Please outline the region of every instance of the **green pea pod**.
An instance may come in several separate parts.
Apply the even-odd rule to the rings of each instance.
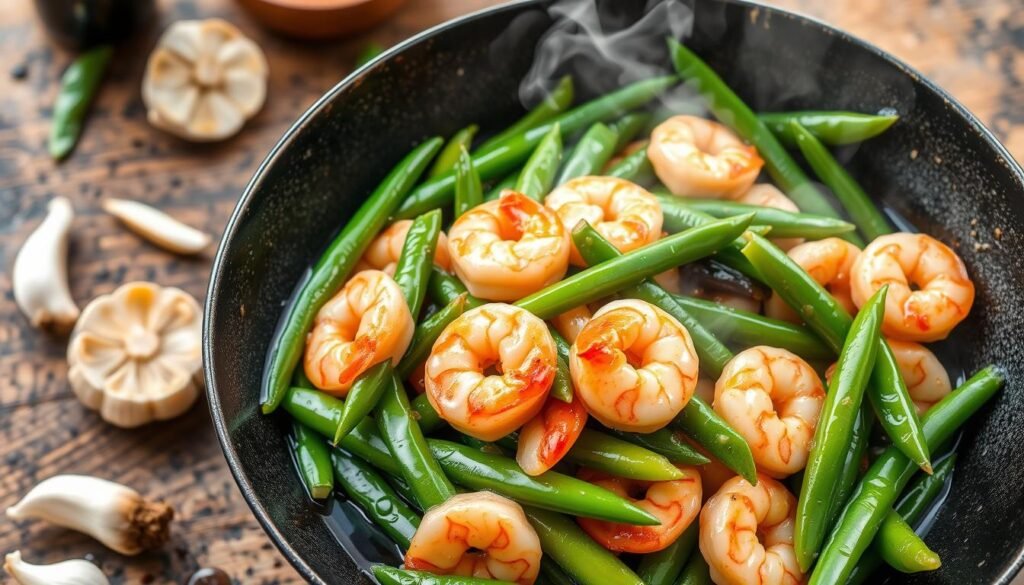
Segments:
[[[460,153],[469,149],[474,137],[479,129],[476,124],[472,124],[455,133],[444,146],[435,159],[434,163],[427,175],[428,180],[436,177],[455,168],[460,157]]]
[[[722,199],[688,199],[682,200],[678,197],[661,195],[659,199],[663,205],[685,205],[719,218],[728,217],[745,213],[755,213],[753,224],[771,227],[770,236],[774,238],[795,238],[818,239],[841,235],[855,230],[856,226],[848,222],[831,217],[792,212],[774,208],[740,203]]]
[[[427,292],[427,284],[430,277],[435,251],[441,228],[442,215],[440,210],[433,210],[416,218],[407,232],[395,271],[394,280],[402,290],[414,319],[418,316]]]
[[[899,119],[899,115],[875,115],[843,111],[797,111],[787,112],[759,113],[758,117],[766,125],[781,142],[791,147],[796,146],[796,140],[790,124],[795,121],[805,128],[816,138],[826,144],[836,146],[858,143],[883,133]]]
[[[554,183],[563,152],[560,126],[556,122],[550,128],[527,161],[516,182],[515,190],[535,200],[541,201],[550,190]]]
[[[593,540],[570,518],[542,509],[526,506],[524,510],[528,519],[538,535],[545,557],[552,559],[580,585],[644,585],[643,581],[619,558]]]
[[[509,582],[482,578],[447,575],[436,575],[432,573],[400,569],[382,565],[373,565],[372,570],[374,575],[381,585],[515,585]]]
[[[355,68],[359,68],[370,62],[385,51],[386,47],[376,42],[370,42],[365,45],[356,59],[355,64]]]
[[[857,182],[835,159],[822,143],[796,121],[791,121],[790,126],[797,145],[810,166],[822,182],[830,188],[865,238],[872,241],[879,236],[892,233],[892,229],[887,219]]]
[[[609,128],[617,134],[617,140],[612,153],[620,152],[636,139],[650,123],[652,118],[651,114],[644,112],[634,112],[625,115],[609,124]]]
[[[54,102],[48,148],[51,156],[56,160],[61,160],[71,152],[80,137],[90,105],[99,87],[113,52],[112,46],[100,46],[82,54],[69,65],[62,77],[59,92]]]
[[[519,176],[520,172],[516,171],[499,180],[487,193],[485,197],[486,202],[499,199],[503,191],[510,189],[514,189]]]
[[[433,138],[418,146],[395,167],[347,223],[314,267],[312,274],[288,309],[283,322],[270,346],[269,364],[264,373],[261,391],[261,405],[264,415],[274,411],[287,393],[289,380],[304,348],[306,336],[317,313],[344,282],[360,257],[387,222],[389,217],[418,178],[441,145],[441,139]]]
[[[684,409],[671,424],[694,440],[725,465],[752,484],[757,484],[756,470],[749,444],[723,419],[713,410],[711,406],[696,396],[692,396]]]
[[[551,93],[547,95],[543,101],[515,123],[483,143],[473,153],[474,157],[480,156],[494,149],[497,145],[506,143],[515,137],[523,134],[532,129],[548,122],[569,108],[574,98],[574,85],[571,76],[566,76],[561,78]]]
[[[616,151],[618,133],[599,121],[593,125],[585,132],[564,164],[555,184],[560,185],[578,177],[599,174],[604,165]]]
[[[647,156],[646,151],[646,143],[643,147],[624,157],[618,162],[609,168],[606,174],[609,176],[616,177],[627,180],[640,185],[648,185],[653,182],[656,177],[652,166]]]
[[[710,462],[708,458],[696,450],[685,441],[678,432],[668,428],[664,428],[652,433],[629,433],[610,429],[606,431],[612,435],[661,455],[673,463],[684,465],[703,465]]]
[[[421,394],[414,399],[411,403],[413,415],[418,422],[423,433],[431,433],[444,425],[444,422],[430,403],[426,394]]]
[[[693,554],[682,571],[677,585],[713,585],[710,575],[709,567],[701,554]]]
[[[364,513],[396,543],[403,549],[407,549],[420,523],[420,518],[399,496],[383,477],[368,464],[340,449],[334,449],[330,456],[330,462],[333,463],[334,476],[341,490],[362,509]]]
[[[888,285],[884,285],[863,306],[854,321],[841,352],[824,401],[805,472],[795,517],[794,550],[797,560],[804,572],[809,569],[825,537],[828,526],[830,505],[838,489],[844,464],[853,436],[867,384],[878,352],[881,322],[883,318]]]
[[[660,551],[643,556],[637,568],[637,574],[646,585],[675,585],[687,561],[692,554],[701,554],[695,551],[699,533],[699,519],[695,519],[683,533],[671,544],[666,548]]]
[[[376,365],[362,374],[353,384],[346,397],[332,443],[337,444],[374,410],[382,395],[386,385],[393,374],[390,359]]]
[[[396,369],[398,376],[405,381],[419,365],[423,364],[429,355],[433,345],[437,338],[446,327],[467,309],[467,304],[468,293],[462,293],[457,295],[441,309],[425,319],[416,327],[412,340]]]
[[[540,579],[537,581],[542,585],[575,585],[574,581],[555,563],[546,558],[541,560],[540,573]]]
[[[882,524],[876,537],[876,542],[885,543],[878,548],[882,557],[891,567],[901,572],[909,574],[920,572],[937,570],[941,565],[941,560],[938,554],[929,548],[901,516],[894,511],[889,511]]]
[[[889,447],[876,459],[860,481],[824,548],[809,581],[810,585],[846,583],[857,563],[874,538],[880,525],[901,491],[913,475],[917,466],[897,448]],[[1005,375],[991,366],[980,371],[930,409],[921,421],[928,448],[934,449],[940,446],[1002,387]]]
[[[645,481],[667,481],[682,478],[684,474],[665,457],[645,448],[607,434],[589,429],[584,429],[566,456],[566,460],[583,467],[605,472],[616,476]]]
[[[492,491],[523,504],[574,515],[641,525],[658,525],[658,519],[626,500],[603,488],[550,470],[536,477],[527,475],[513,459],[480,451],[457,443],[436,439],[429,439],[428,444],[444,471],[455,483],[470,489]]]
[[[727,245],[745,231],[753,216],[745,215],[714,222],[676,234],[584,270],[519,301],[515,304],[545,320],[571,308],[594,301],[664,271],[709,255]]]
[[[473,157],[474,164],[483,181],[502,176],[523,163],[529,157],[543,138],[557,124],[564,135],[571,135],[599,121],[606,120],[641,106],[658,96],[663,91],[677,82],[676,76],[667,76],[640,81],[605,95],[571,110],[546,123],[507,137],[477,151]],[[450,203],[454,190],[454,172],[448,172],[434,179],[424,182],[408,196],[396,215],[396,219],[411,218],[431,209],[440,208]]]
[[[459,217],[467,211],[483,203],[483,190],[480,178],[467,151],[463,148],[456,164],[456,181],[454,205],[454,212],[455,218]]]
[[[304,484],[310,497],[316,500],[326,499],[333,490],[333,484],[329,452],[323,438],[301,423],[293,420],[293,434],[290,441],[291,447]]]
[[[859,477],[867,451],[870,435],[874,420],[870,405],[863,401],[854,424],[852,438],[846,450],[844,458],[839,471],[839,480],[834,494],[829,502],[826,525],[826,531],[834,526],[847,502]],[[802,476],[800,485],[804,484]]]
[[[548,327],[555,344],[558,358],[556,366],[557,366],[555,377],[549,394],[554,398],[566,403],[571,403],[573,400],[573,386],[570,369],[568,365],[568,360],[570,349],[570,344],[552,327]]]

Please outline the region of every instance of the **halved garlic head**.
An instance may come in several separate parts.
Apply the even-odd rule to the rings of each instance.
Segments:
[[[182,290],[146,282],[132,282],[122,286],[110,294],[97,297],[85,308],[75,327],[68,347],[69,381],[78,398],[88,407],[99,411],[104,420],[121,427],[136,427],[153,421],[173,418],[185,412],[195,400],[201,386],[201,310],[197,300]]]
[[[263,51],[233,25],[221,19],[213,19],[180,21],[171,25],[164,33],[149,58],[142,86],[142,96],[147,107],[149,120],[154,125],[184,138],[196,141],[215,141],[234,135],[263,105],[266,95],[268,68]]]

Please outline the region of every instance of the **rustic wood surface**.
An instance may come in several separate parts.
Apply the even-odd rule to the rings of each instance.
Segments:
[[[12,504],[37,481],[62,471],[94,474],[130,484],[146,494],[172,503],[179,514],[168,549],[128,560],[79,535],[34,522],[18,525],[0,518],[0,553],[19,548],[30,562],[50,562],[69,557],[90,556],[118,583],[182,583],[197,566],[220,566],[239,583],[292,583],[300,581],[263,533],[240,496],[221,455],[203,399],[183,418],[129,432],[111,427],[77,403],[66,382],[65,340],[34,330],[14,306],[9,273],[17,248],[45,211],[45,203],[55,195],[69,196],[77,210],[70,269],[74,296],[81,305],[129,280],[145,279],[182,288],[202,298],[213,250],[194,260],[173,257],[138,239],[98,209],[102,197],[138,198],[218,236],[243,187],[261,159],[297,115],[350,70],[361,47],[370,39],[389,45],[430,25],[492,3],[488,0],[411,0],[403,12],[373,32],[345,42],[309,45],[271,36],[229,0],[161,0],[159,24],[121,49],[95,105],[83,140],[68,162],[56,166],[46,154],[45,140],[57,81],[70,56],[51,44],[39,28],[30,1],[7,2],[0,12],[0,295],[0,510]],[[1015,0],[785,0],[778,3],[836,24],[900,56],[954,94],[996,131],[1020,161],[1024,154],[1024,14]],[[172,20],[210,16],[227,17],[256,39],[269,56],[272,92],[265,108],[237,137],[217,145],[188,145],[148,126],[138,89],[145,58],[159,31]],[[18,81],[10,71],[26,65],[28,77]]]

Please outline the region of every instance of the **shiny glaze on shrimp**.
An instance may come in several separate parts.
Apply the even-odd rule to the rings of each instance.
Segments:
[[[568,404],[550,396],[541,412],[523,426],[519,433],[516,458],[521,469],[529,475],[536,476],[548,471],[564,457],[572,447],[584,429],[588,417],[586,409],[577,399]]]
[[[415,324],[402,291],[388,274],[376,270],[366,270],[355,274],[334,297],[327,302],[316,315],[312,330],[307,337],[303,368],[310,381],[318,388],[334,395],[344,396],[358,376],[374,365],[389,359],[395,364],[406,351],[413,335]]]
[[[698,117],[681,115],[669,118],[654,129],[647,150],[647,154],[659,179],[676,195],[694,197],[734,198],[747,191],[753,183],[764,163],[755,148],[746,144],[730,130],[721,124]]]
[[[851,314],[856,314],[857,308],[854,304],[851,291],[851,272],[855,263],[861,252],[856,246],[844,240],[833,237],[801,244],[789,250],[788,256],[829,292],[841,306]],[[767,302],[765,308],[767,316],[796,323],[802,322],[800,316],[774,292]]]
[[[357,264],[355,269],[359,271],[369,269],[380,270],[393,277],[406,238],[413,221],[409,220],[398,220],[380,232],[367,249]],[[446,236],[442,231],[438,238],[434,259],[434,263],[445,271],[450,270],[450,258],[448,253]]]
[[[644,188],[624,179],[604,176],[586,176],[572,179],[556,189],[545,198],[545,205],[556,213],[566,228],[570,230],[584,219],[621,252],[625,253],[656,241],[661,235],[663,216],[659,201]],[[578,267],[586,264],[573,244],[569,261]]]
[[[689,401],[697,381],[698,360],[688,331],[671,316],[658,308],[640,300],[620,300],[609,303],[598,310],[573,343],[570,353],[570,367],[577,398],[582,401],[592,415],[606,426],[624,431],[651,432],[663,427],[677,415]]]
[[[684,475],[681,479],[667,481],[649,482],[621,478],[585,469],[578,473],[579,478],[609,490],[656,517],[662,524],[655,526],[640,526],[580,517],[576,521],[595,541],[611,551],[642,554],[659,551],[671,545],[697,517],[702,504],[702,487],[700,475],[694,467],[678,466]]]
[[[570,247],[569,234],[555,214],[537,202],[517,192],[506,189],[498,200],[486,202],[468,211],[458,218],[449,230],[448,248],[453,268],[471,294],[479,298],[498,301],[517,300],[560,280],[567,270]]]
[[[907,387],[908,392],[917,407],[918,414],[922,414],[953,390],[947,371],[935,355],[927,348],[917,343],[889,339],[888,341]]]
[[[552,324],[558,332],[564,339],[570,343],[574,342],[582,329],[592,318],[592,312],[587,305],[582,305],[568,310],[556,316],[550,320]]]
[[[773,185],[765,183],[753,184],[747,191],[737,198],[738,202],[746,204],[777,209],[790,212],[800,212],[799,207],[787,196],[783,192]],[[782,250],[787,251],[804,242],[803,238],[771,238],[772,242]]]
[[[786,350],[764,346],[757,346],[737,354],[725,367],[716,385],[713,407],[750,445],[755,462],[759,470],[775,477],[785,477],[805,467],[825,395],[823,384],[816,373],[804,360]]]
[[[923,234],[897,233],[880,236],[870,243],[859,256],[852,269],[851,288],[853,302],[860,308],[882,285],[889,284],[882,330],[886,336],[897,340],[927,342],[944,339],[968,314],[974,301],[975,289],[964,264],[954,251],[933,237]]]
[[[428,399],[440,416],[461,432],[485,441],[493,441],[506,435],[536,416],[543,406],[554,378],[557,358],[554,342],[545,323],[525,310],[510,305],[493,303],[463,313],[445,328],[434,344],[426,363],[424,381]]]
[[[525,585],[532,585],[537,578],[542,553],[539,538],[518,503],[489,492],[477,492],[457,495],[427,511],[412,539],[404,560],[406,568],[441,575],[455,575],[499,580]]]
[[[796,499],[781,483],[763,474],[758,474],[756,487],[738,476],[726,482],[705,504],[700,516],[699,548],[710,569],[711,578],[718,585],[796,585],[803,582],[804,576],[798,565],[793,547],[794,521],[796,509]]]

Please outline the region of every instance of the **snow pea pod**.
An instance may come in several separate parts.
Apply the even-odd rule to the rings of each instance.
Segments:
[[[687,465],[702,465],[711,461],[692,447],[676,432],[666,427],[652,433],[631,433],[610,429],[606,431],[612,435],[659,454],[663,456],[673,463]]]
[[[661,551],[645,555],[641,560],[636,572],[646,585],[675,585],[686,563],[692,554],[701,554],[695,551],[699,533],[699,519],[695,519],[677,540]]]
[[[793,212],[768,207],[745,204],[727,200],[689,198],[682,200],[677,197],[658,195],[664,207],[667,201],[675,205],[685,205],[718,218],[727,217],[744,213],[755,213],[753,224],[771,227],[770,235],[774,238],[796,238],[819,239],[841,235],[855,230],[856,226],[848,222],[832,217]]]
[[[301,423],[293,420],[293,432],[289,442],[307,492],[315,500],[323,499],[330,495],[333,485],[329,452],[323,438]]]
[[[625,148],[647,127],[650,122],[652,117],[649,113],[643,112],[633,112],[625,115],[609,124],[609,128],[617,134],[617,140],[612,153],[620,152]]]
[[[701,554],[692,554],[680,576],[677,585],[714,585],[711,579],[709,567]]]
[[[56,160],[61,160],[71,152],[80,137],[90,105],[99,87],[113,52],[112,46],[107,45],[94,48],[82,54],[71,63],[63,74],[59,91],[54,103],[48,145],[49,154]]]
[[[543,101],[515,123],[486,141],[477,148],[472,154],[476,157],[492,150],[496,145],[504,143],[514,137],[525,133],[529,130],[546,123],[568,109],[574,99],[574,84],[571,76],[567,75],[561,78],[551,93],[546,96]]]
[[[485,195],[485,200],[488,201],[499,199],[503,191],[514,188],[518,179],[519,172],[513,172],[497,182]]]
[[[775,135],[783,143],[791,147],[796,145],[796,139],[791,130],[791,122],[795,121],[805,128],[816,138],[826,144],[834,146],[851,144],[864,141],[883,133],[899,119],[899,115],[875,115],[844,111],[796,111],[786,112],[759,113],[758,117]]]
[[[575,585],[574,581],[555,563],[548,559],[542,559],[540,570],[540,579],[537,581],[542,585]]]
[[[436,575],[432,573],[400,569],[384,565],[373,565],[372,570],[374,575],[381,585],[515,585],[509,582],[482,578],[447,575]]]
[[[343,403],[342,410],[332,442],[337,444],[373,411],[382,396],[383,392],[393,373],[390,360],[386,360],[363,373],[353,384]]]
[[[454,215],[456,219],[469,210],[483,203],[483,190],[480,178],[467,151],[463,148],[455,164],[456,174],[456,180],[454,204]]]
[[[524,506],[527,517],[539,537],[545,556],[551,558],[580,585],[644,585],[643,581],[619,558],[593,540],[571,519],[544,509],[528,506]]]
[[[330,455],[330,461],[333,466],[334,476],[340,488],[348,498],[357,504],[369,518],[403,549],[407,549],[420,521],[420,516],[407,505],[381,475],[368,464],[340,449],[334,449]]]
[[[876,541],[884,544],[879,547],[880,554],[887,564],[900,572],[909,574],[913,573],[937,570],[941,565],[941,560],[938,554],[931,550],[900,515],[893,511],[889,511],[881,525],[876,536]]]
[[[428,179],[434,178],[455,168],[461,152],[470,148],[473,139],[479,128],[476,124],[472,124],[455,133],[444,146],[435,159],[434,163],[427,175]]]
[[[551,126],[527,161],[516,182],[515,190],[535,200],[541,201],[550,190],[554,182],[562,158],[563,150],[560,126],[557,122]]]
[[[434,431],[443,426],[444,422],[430,403],[426,394],[421,394],[414,399],[411,404],[414,416],[417,420],[423,433],[429,433]]]
[[[730,469],[746,479],[752,484],[756,484],[756,470],[749,445],[744,438],[740,435],[705,402],[696,396],[692,396],[684,409],[671,423],[673,427],[680,430],[703,447]]]
[[[640,185],[647,185],[654,182],[655,177],[652,165],[647,157],[645,145],[632,153],[624,157],[610,168],[605,174],[627,180]]]
[[[617,132],[602,123],[598,122],[591,126],[580,139],[563,166],[555,184],[560,185],[574,178],[598,174],[605,164],[615,152],[618,136]]]
[[[419,315],[426,293],[435,251],[440,232],[442,215],[440,210],[433,210],[416,218],[407,232],[395,270],[394,279],[403,293],[414,319]]]
[[[444,307],[422,321],[416,328],[409,347],[396,368],[396,372],[403,381],[408,378],[418,366],[425,362],[431,351],[433,344],[444,329],[468,308],[468,293],[456,294]]]

